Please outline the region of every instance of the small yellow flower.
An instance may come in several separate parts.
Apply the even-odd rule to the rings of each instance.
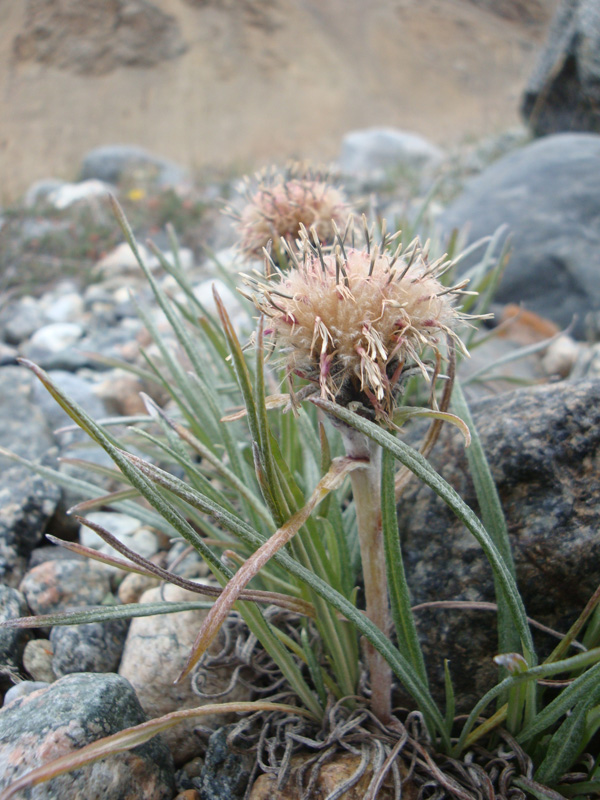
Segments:
[[[146,191],[141,188],[133,188],[127,192],[127,199],[134,201],[140,201],[146,197]]]
[[[415,240],[404,253],[399,247],[395,254],[381,253],[369,242],[364,249],[345,248],[340,240],[333,253],[327,255],[303,231],[295,265],[285,274],[275,269],[266,278],[246,276],[246,281],[255,291],[251,298],[267,319],[265,332],[273,335],[286,362],[287,370],[318,385],[322,396],[344,405],[357,402],[374,410],[377,417],[390,418],[403,379],[410,368],[416,366],[426,376],[432,373],[426,358],[440,355],[440,345],[449,340],[466,352],[454,328],[467,319],[453,304],[462,293],[467,281],[447,289],[439,280],[440,273],[449,269],[450,261],[442,259],[430,265],[420,244]]]

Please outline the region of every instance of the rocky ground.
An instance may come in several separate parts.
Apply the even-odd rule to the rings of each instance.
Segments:
[[[600,152],[596,105],[590,105],[583,132],[560,133],[535,140],[518,125],[460,149],[393,128],[358,129],[345,137],[336,151],[338,174],[357,208],[432,238],[432,251],[442,253],[457,230],[461,247],[486,239],[459,267],[466,274],[483,258],[506,258],[505,274],[494,294],[495,321],[480,332],[486,339],[460,369],[505,511],[519,580],[528,612],[544,625],[565,632],[599,583],[600,405],[599,189],[595,179]],[[168,339],[168,328],[109,208],[108,193],[118,196],[140,244],[151,238],[171,260],[174,256],[166,223],[171,223],[179,241],[179,259],[195,295],[209,308],[215,282],[234,320],[241,324],[244,312],[223,279],[241,267],[231,220],[221,213],[221,197],[238,204],[236,179],[198,181],[190,168],[138,148],[114,146],[91,150],[72,171],[76,181],[39,180],[0,213],[0,621],[88,606],[190,599],[188,591],[141,575],[128,575],[53,545],[46,534],[110,553],[103,541],[64,512],[87,496],[114,490],[107,460],[70,421],[19,358],[31,359],[95,419],[148,417],[142,391],[160,406],[168,402],[163,387],[148,375],[146,358],[160,357],[146,327],[152,323]],[[0,628],[0,789],[41,762],[154,716],[200,704],[198,678],[174,685],[205,612],[198,610],[108,623],[34,629]],[[245,796],[251,762],[228,749],[223,718],[190,722],[131,752],[112,757],[34,789],[31,798],[69,800],[85,796],[119,800],[129,795],[150,800],[226,800]],[[421,605],[437,600],[491,601],[492,579],[475,543],[423,488],[413,485],[399,516],[413,600]],[[443,696],[443,656],[451,656],[460,711],[493,683],[494,634],[488,613],[427,606],[417,613],[434,693]],[[171,528],[126,499],[116,509],[108,505],[85,515],[138,553],[190,579],[208,579],[205,565],[170,538]],[[596,29],[584,24],[594,2],[564,3],[572,36],[562,36],[562,65],[579,58],[585,98],[600,85],[588,55]],[[472,506],[477,506],[458,434],[446,430],[433,457],[436,467]],[[539,24],[548,12],[545,3],[508,0],[502,3],[460,2],[481,20],[491,7],[508,24]],[[573,79],[570,71],[551,71],[532,81],[531,92],[554,80],[545,97],[543,124],[561,128],[560,98]],[[67,72],[74,49],[51,38],[47,48],[21,31],[19,66],[48,58]],[[249,692],[240,682],[230,687],[234,658],[229,650],[205,678],[205,692],[224,693],[223,700],[248,698]],[[177,287],[147,244],[141,244],[142,256],[162,290],[177,298]],[[251,799],[296,800],[274,787],[272,776],[263,775],[252,790]],[[265,26],[280,5],[247,3],[244,14],[262,12],[255,25]],[[164,28],[165,58],[179,59],[177,29]],[[31,2],[27,11],[53,19],[54,4]],[[323,769],[321,793],[333,791],[331,774]],[[1,7],[0,15],[14,22],[16,11]],[[342,767],[349,775],[356,767],[351,757]],[[553,645],[540,633],[541,652]],[[23,465],[23,458],[39,466],[37,473]],[[115,49],[111,59],[130,51]]]
[[[505,507],[528,608],[546,624],[564,631],[599,582],[596,500],[598,493],[600,346],[596,341],[599,300],[592,275],[598,248],[577,236],[599,199],[589,176],[600,151],[600,136],[568,133],[529,143],[521,130],[480,144],[461,160],[425,140],[388,130],[356,132],[345,140],[338,164],[352,195],[360,203],[377,189],[380,213],[392,220],[403,213],[409,222],[436,176],[445,180],[423,221],[442,244],[452,228],[465,225],[463,240],[494,232],[501,220],[504,175],[513,190],[509,207],[516,270],[509,268],[496,298],[501,333],[477,350],[464,370],[477,419]],[[234,318],[238,303],[217,276],[207,243],[227,270],[237,268],[231,222],[218,211],[217,195],[235,195],[232,185],[195,185],[180,168],[143,152],[111,148],[89,154],[81,168],[87,179],[76,183],[44,182],[32,186],[20,203],[5,210],[2,222],[3,303],[0,312],[0,445],[19,456],[55,467],[57,456],[106,463],[79,433],[63,429],[69,419],[16,357],[31,358],[95,418],[146,415],[140,390],[164,403],[160,388],[115,364],[143,366],[141,348],[153,348],[135,307],[140,301],[159,327],[165,324],[107,206],[107,190],[119,196],[140,239],[149,234],[170,253],[164,222],[172,221],[181,241],[180,259],[197,296],[207,303],[216,280]],[[4,707],[0,714],[0,787],[47,755],[60,753],[66,739],[79,745],[144,719],[200,703],[192,681],[173,687],[204,612],[190,611],[175,615],[28,631],[0,630]],[[46,475],[35,475],[6,455],[0,455],[0,568],[2,575],[0,610],[3,619],[105,603],[187,599],[189,593],[175,587],[159,589],[157,580],[131,575],[120,581],[115,571],[48,544],[45,533],[106,549],[97,537],[65,516],[65,508],[82,499],[73,488],[61,491]],[[77,798],[81,780],[87,789],[112,778],[110,797],[122,798],[133,785],[141,798],[236,798],[243,787],[214,774],[223,743],[196,736],[193,721],[132,755],[117,756],[38,791],[35,797]],[[427,493],[414,488],[410,517],[400,516],[415,602],[437,598],[491,600],[491,580],[475,546],[433,507]],[[434,684],[441,676],[435,654],[451,652],[459,673],[460,702],[468,705],[490,683],[490,620],[470,611],[467,642],[461,639],[465,619],[454,612],[429,610],[421,618]],[[165,531],[130,513],[108,509],[88,514],[138,553],[169,565],[181,556],[181,544],[171,546]],[[470,498],[459,445],[448,433],[439,446],[437,462],[445,476]],[[161,287],[175,292],[173,281],[148,249],[144,255]],[[186,577],[206,577],[205,567],[189,556],[179,568]],[[212,690],[226,689],[231,674],[212,673]],[[91,478],[75,462],[58,468],[86,481]],[[570,322],[573,310],[579,313],[570,335],[556,336]],[[537,263],[527,273],[527,248],[536,253]],[[492,191],[497,200],[492,214],[483,201]],[[533,386],[505,395],[515,381]],[[569,206],[568,219],[562,216],[558,196]],[[237,761],[231,769],[239,777],[246,768]],[[238,688],[224,700],[248,696]],[[427,549],[421,543],[421,530],[428,529]],[[523,299],[525,311],[513,304]]]

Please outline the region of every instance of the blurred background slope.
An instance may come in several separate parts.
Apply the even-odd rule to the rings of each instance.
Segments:
[[[0,0],[0,201],[12,200],[41,175],[72,178],[83,155],[94,146],[116,143],[137,144],[195,170],[237,171],[288,157],[335,158],[342,135],[352,129],[383,124],[417,132],[442,145],[454,145],[474,137],[504,130],[517,122],[519,98],[545,36],[557,0],[251,0]]]

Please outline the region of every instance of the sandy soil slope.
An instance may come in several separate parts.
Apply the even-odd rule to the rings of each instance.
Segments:
[[[443,146],[508,128],[517,121],[518,98],[543,38],[556,0],[503,0],[495,5],[484,0],[147,0],[0,0],[0,202],[13,198],[33,180],[48,176],[73,178],[82,155],[92,147],[112,143],[134,143],[196,169],[243,169],[288,156],[335,158],[342,135],[350,129],[375,125],[390,125],[422,133]]]

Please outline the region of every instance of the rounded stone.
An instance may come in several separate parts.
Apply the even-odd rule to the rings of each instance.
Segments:
[[[111,621],[68,626],[57,626],[52,628],[50,639],[54,652],[52,667],[55,674],[59,677],[72,673],[85,672],[107,673],[116,671],[118,668],[129,624],[127,620],[111,620]]]
[[[16,779],[34,768],[77,750],[85,745],[129,727],[145,722],[146,718],[131,686],[125,679],[113,674],[98,675],[87,672],[67,676],[47,687],[18,698],[0,710],[0,789],[6,789]],[[157,736],[133,750],[115,754],[39,785],[28,795],[37,800],[73,800],[96,797],[106,800],[122,800],[127,797],[134,797],[138,800],[171,800],[175,791],[172,759],[161,738]]]
[[[184,667],[201,624],[207,612],[202,610],[156,616],[140,617],[131,621],[119,673],[131,681],[146,712],[151,716],[159,716],[179,709],[197,707],[209,702],[199,697],[193,690],[191,676],[175,683]],[[191,719],[164,733],[165,737],[172,751],[177,764],[183,764],[201,753],[200,741],[192,732],[199,723],[205,726],[223,725],[224,715],[211,715],[198,720]],[[198,600],[199,595],[169,584],[160,588],[152,589],[144,593],[140,602]],[[226,689],[231,681],[233,667],[219,667],[206,673],[205,692],[214,694]],[[249,699],[249,690],[237,683],[228,694],[219,698],[219,702]],[[220,646],[218,641],[210,650],[218,653]]]
[[[52,667],[53,649],[51,642],[46,639],[33,639],[27,643],[23,656],[23,665],[25,670],[32,678],[36,682],[52,683],[57,679]]]
[[[102,604],[110,593],[110,571],[87,561],[65,560],[56,560],[43,562],[27,572],[21,583],[20,588],[34,614],[39,615],[81,606]]]

